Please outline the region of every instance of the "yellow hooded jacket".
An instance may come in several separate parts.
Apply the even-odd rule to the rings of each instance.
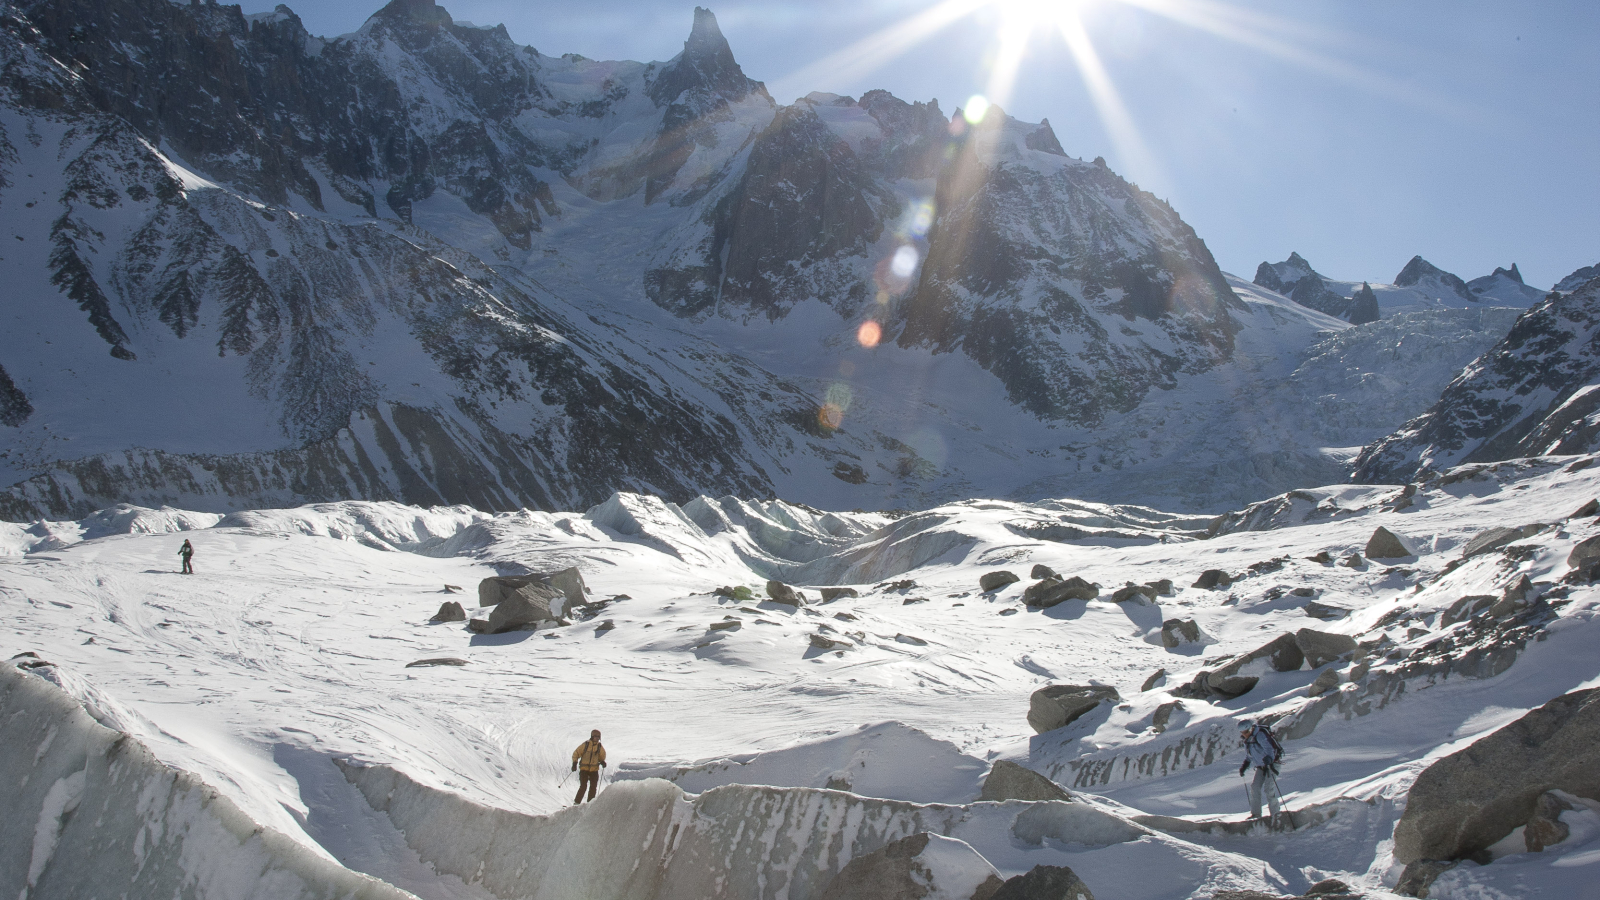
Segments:
[[[598,741],[591,739],[578,746],[573,752],[572,759],[578,763],[580,772],[598,772],[600,766],[606,762],[606,753],[602,744]]]

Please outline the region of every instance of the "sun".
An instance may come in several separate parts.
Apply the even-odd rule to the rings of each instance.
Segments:
[[[1057,27],[1062,17],[1079,15],[1095,0],[990,0],[990,5],[998,11],[1005,27],[1024,28],[1030,30],[1042,27]]]

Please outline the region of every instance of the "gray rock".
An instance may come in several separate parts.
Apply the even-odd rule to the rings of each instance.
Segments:
[[[1335,897],[1353,893],[1352,889],[1343,881],[1336,879],[1326,879],[1315,884],[1301,896],[1308,898],[1315,897]]]
[[[1494,595],[1469,595],[1461,598],[1450,605],[1441,616],[1440,627],[1447,627],[1458,622],[1467,620],[1478,614],[1487,610],[1499,600]]]
[[[464,590],[461,586],[446,584],[443,587],[442,592],[447,593],[460,593]]]
[[[1155,592],[1155,596],[1166,597],[1170,597],[1174,595],[1174,586],[1171,579],[1160,579],[1155,581],[1147,582],[1146,587],[1152,588]]]
[[[1332,554],[1327,550],[1323,550],[1311,557],[1307,557],[1308,561],[1316,562],[1324,564],[1328,564],[1333,562]]]
[[[1152,585],[1139,585],[1129,582],[1122,588],[1115,591],[1112,596],[1112,600],[1117,603],[1132,601],[1142,604],[1149,604],[1154,602],[1157,592]]]
[[[1212,895],[1212,900],[1293,900],[1293,898],[1287,898],[1282,895],[1251,890],[1227,890],[1217,892]]]
[[[1599,688],[1573,692],[1556,698],[1462,750],[1434,762],[1420,774],[1410,790],[1405,810],[1394,832],[1394,856],[1400,863],[1473,857],[1533,817],[1541,794],[1554,788],[1583,797],[1600,797],[1600,692]]]
[[[1600,513],[1600,499],[1590,499],[1571,514],[1570,518],[1584,518],[1594,516]]]
[[[404,668],[446,666],[455,667],[468,665],[468,661],[464,659],[449,657],[442,658],[431,658],[418,660],[407,664]]]
[[[1594,535],[1576,544],[1569,554],[1567,562],[1569,566],[1575,569],[1585,568],[1600,560],[1600,535]]]
[[[1030,571],[1030,577],[1034,579],[1045,579],[1058,577],[1056,572],[1049,567],[1042,564],[1035,564]]]
[[[1232,583],[1232,579],[1225,571],[1214,569],[1203,571],[1191,587],[1210,590],[1229,587]]]
[[[914,636],[898,633],[894,636],[894,640],[900,643],[910,644],[916,646],[926,646],[928,642],[925,640]]]
[[[1519,529],[1503,527],[1494,527],[1481,532],[1468,542],[1463,549],[1462,555],[1464,559],[1473,557],[1500,548],[1520,539],[1522,535]]]
[[[775,580],[769,580],[766,585],[768,596],[771,602],[798,607],[804,605],[804,595],[790,586]]]
[[[980,900],[989,897],[999,881],[998,873],[978,852],[963,842],[921,831],[853,859],[839,871],[818,896],[818,900],[919,900],[933,896],[950,896],[958,890],[965,894],[964,884],[977,884],[976,890],[967,896]],[[923,857],[931,844],[937,844],[936,852]]]
[[[1540,795],[1536,802],[1534,811],[1525,826],[1524,835],[1525,846],[1528,852],[1541,852],[1548,847],[1561,843],[1570,836],[1570,828],[1560,819],[1561,813],[1578,808],[1557,792],[1547,791]]]
[[[477,634],[486,634],[490,633],[490,625],[488,619],[472,618],[467,622],[467,627],[470,632]]]
[[[856,589],[845,587],[826,587],[820,589],[822,602],[827,603],[838,599],[847,598],[858,598],[860,595]]]
[[[1456,865],[1456,861],[1418,860],[1406,865],[1395,888],[1395,894],[1426,899],[1429,895],[1428,889],[1438,877]]]
[[[1007,570],[998,570],[983,574],[980,578],[980,588],[985,594],[1021,580],[1017,575]]]
[[[614,620],[606,619],[595,626],[594,633],[598,636],[615,629],[616,627]]]
[[[561,592],[566,597],[568,610],[575,606],[587,603],[587,589],[579,569],[575,567],[568,568],[535,576],[551,587]]]
[[[979,800],[984,801],[1023,800],[1028,801],[1064,801],[1072,799],[1068,792],[1041,774],[1012,762],[999,759],[985,778]]]
[[[1417,555],[1405,542],[1402,538],[1383,526],[1378,526],[1370,538],[1365,549],[1366,557],[1372,559],[1387,559],[1413,557]]]
[[[708,631],[727,631],[738,630],[742,628],[742,620],[732,617],[726,617],[723,621],[713,623],[708,626]]]
[[[561,611],[566,599],[561,592],[541,582],[532,582],[519,587],[493,607],[488,620],[490,633],[503,633],[542,623],[558,624],[562,622]]]
[[[1317,676],[1308,689],[1308,696],[1315,697],[1326,693],[1336,688],[1340,682],[1339,673],[1333,669],[1328,669]]]
[[[1294,636],[1295,642],[1305,656],[1305,662],[1313,669],[1334,661],[1347,654],[1353,654],[1357,648],[1357,641],[1351,636],[1327,633],[1309,629],[1300,629]]]
[[[1283,634],[1267,644],[1255,650],[1237,657],[1217,672],[1228,677],[1236,674],[1244,667],[1255,661],[1265,659],[1275,672],[1286,672],[1299,670],[1307,659],[1295,635]]]
[[[440,622],[451,622],[466,621],[468,617],[462,604],[456,601],[448,601],[443,604],[430,620]]]
[[[850,646],[849,645],[821,634],[815,633],[809,635],[809,642],[812,647],[817,649],[826,650]]]
[[[1305,615],[1321,620],[1328,621],[1344,618],[1350,614],[1350,610],[1342,607],[1324,604],[1316,601],[1310,601],[1302,609]]]
[[[1169,649],[1175,649],[1186,644],[1196,643],[1201,640],[1201,633],[1197,623],[1192,619],[1169,619],[1163,622],[1161,629],[1161,635],[1163,646]]]
[[[1037,865],[1027,873],[1007,880],[988,900],[1095,900],[1089,888],[1070,868],[1045,865]]]
[[[480,607],[496,606],[522,589],[537,585],[553,589],[560,594],[564,602],[557,605],[554,610],[558,615],[586,602],[586,590],[577,567],[570,567],[556,572],[518,576],[498,576],[484,579],[480,582],[478,590]]]
[[[1168,673],[1164,667],[1159,668],[1144,681],[1141,687],[1141,692],[1147,692],[1156,687],[1164,683]]]
[[[1052,607],[1068,600],[1088,600],[1096,598],[1099,593],[1099,588],[1076,575],[1066,579],[1048,578],[1031,585],[1024,593],[1024,602],[1031,606],[1046,608]]]
[[[1064,727],[1092,710],[1103,702],[1121,702],[1121,697],[1114,688],[1106,686],[1052,685],[1035,691],[1030,697],[1030,707],[1027,718],[1029,724],[1038,734]]]
[[[1232,699],[1247,693],[1254,688],[1259,681],[1259,677],[1253,676],[1229,675],[1220,673],[1211,673],[1206,676],[1206,686],[1212,694],[1219,696],[1225,699]]]
[[[1181,701],[1169,701],[1158,706],[1152,717],[1152,729],[1157,733],[1163,733],[1169,724],[1173,713],[1185,709]]]
[[[1360,553],[1352,553],[1339,561],[1338,565],[1349,568],[1361,568],[1365,565],[1366,561]]]

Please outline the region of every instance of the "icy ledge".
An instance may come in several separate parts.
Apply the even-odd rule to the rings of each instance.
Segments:
[[[75,699],[44,679],[8,665],[0,665],[0,812],[0,896],[22,900],[79,900],[83,898],[129,896],[129,886],[137,886],[136,896],[227,900],[401,900],[414,895],[343,867],[281,833],[258,825],[234,804],[190,774],[162,764],[140,741],[97,723]]]

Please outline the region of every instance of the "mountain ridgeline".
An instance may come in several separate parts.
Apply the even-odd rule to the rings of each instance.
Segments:
[[[917,396],[895,398],[879,424],[830,416],[816,373],[768,369],[737,335],[778,327],[813,358],[870,324],[894,360],[966,359],[964,379],[1006,398],[1004,410],[980,397],[954,414],[1016,428],[1090,427],[1230,358],[1243,307],[1202,242],[1168,205],[1095,163],[1069,158],[1049,123],[1022,124],[995,108],[978,124],[874,90],[858,100],[815,94],[784,106],[742,71],[710,11],[698,8],[682,52],[663,64],[548,56],[512,41],[504,28],[460,25],[430,0],[393,0],[351,36],[315,38],[288,7],[250,16],[231,6],[163,0],[38,0],[7,6],[0,20],[0,200],[18,243],[0,261],[12,289],[0,351],[0,466],[16,485],[0,497],[7,518],[74,515],[121,500],[221,509],[349,498],[573,509],[631,489],[682,500],[702,492],[784,496],[837,505],[902,505],[972,487],[966,471],[989,466],[907,438],[948,424],[953,412]],[[823,329],[786,320],[821,303],[835,324]]]

